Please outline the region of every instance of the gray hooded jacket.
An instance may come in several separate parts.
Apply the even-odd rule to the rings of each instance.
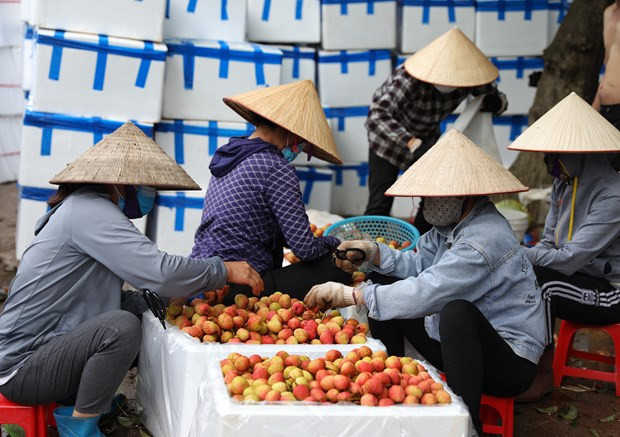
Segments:
[[[111,310],[121,309],[121,285],[126,281],[140,289],[148,288],[165,296],[185,296],[200,290],[220,288],[225,285],[227,273],[221,258],[193,259],[171,255],[158,250],[155,244],[142,234],[99,187],[89,186],[78,190],[51,210],[38,221],[33,242],[23,255],[16,276],[10,286],[8,298],[0,318],[0,384],[5,384],[36,348],[53,338],[72,330],[85,321]]]
[[[603,278],[616,285],[620,285],[620,175],[611,168],[608,156],[596,154],[580,154],[561,157],[573,178],[573,182],[569,184],[558,179],[554,181],[549,212],[545,224],[544,237],[534,248],[525,248],[529,258],[535,266],[547,267],[569,276],[577,272],[599,278]],[[574,220],[571,241],[568,240],[572,200],[575,176],[579,177],[576,192]]]

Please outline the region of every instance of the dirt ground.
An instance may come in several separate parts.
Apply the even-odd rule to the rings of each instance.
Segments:
[[[613,385],[569,378],[565,379],[563,387],[535,404],[515,406],[514,433],[515,437],[579,437],[583,436],[596,437],[620,437],[620,397],[616,397]],[[17,205],[17,189],[15,184],[0,184],[0,265],[0,312],[2,308],[2,289],[6,290],[15,272],[17,265],[14,254],[14,245]],[[606,355],[613,355],[613,344],[609,338],[597,331],[579,333],[577,342],[578,348]],[[116,437],[148,435],[134,426],[125,426],[118,422],[110,434]],[[127,375],[121,390],[131,399],[135,399],[135,370]],[[576,364],[591,367],[591,364],[577,363]],[[135,408],[135,404],[130,404],[130,408]]]

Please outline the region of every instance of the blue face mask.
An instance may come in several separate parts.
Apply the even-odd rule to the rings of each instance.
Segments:
[[[304,143],[300,144],[296,144],[292,146],[285,146],[282,150],[281,152],[286,160],[290,163],[291,162],[302,152],[305,147]]]
[[[142,217],[150,212],[154,205],[156,191],[154,188],[145,186],[138,186],[134,187],[128,186],[125,190],[125,197],[121,197],[117,189],[118,202],[118,206],[128,218],[133,219]]]

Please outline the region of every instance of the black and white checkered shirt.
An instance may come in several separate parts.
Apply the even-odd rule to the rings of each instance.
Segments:
[[[397,67],[380,88],[375,91],[366,123],[370,148],[379,156],[405,171],[434,144],[440,136],[440,122],[455,110],[460,103],[470,94],[474,96],[492,92],[496,89],[495,84],[489,84],[473,88],[458,88],[454,91],[446,94],[439,92],[432,84],[421,81],[409,75],[402,65]],[[422,145],[412,153],[406,146],[413,136],[422,140]]]

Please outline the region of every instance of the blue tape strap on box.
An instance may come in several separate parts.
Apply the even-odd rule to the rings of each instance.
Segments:
[[[66,130],[93,133],[93,144],[96,144],[104,135],[113,132],[124,123],[119,121],[105,120],[96,117],[90,118],[70,116],[62,114],[56,114],[31,111],[26,111],[24,117],[23,125],[37,127],[42,129],[42,136],[40,154],[42,156],[51,156],[51,149],[52,133],[54,129]],[[147,136],[153,137],[153,127],[140,124],[134,122]]]
[[[367,185],[368,178],[369,172],[369,167],[367,162],[363,162],[356,165],[329,165],[328,168],[334,171],[335,177],[335,186],[343,186],[343,171],[356,171],[359,179],[359,186],[363,187]]]
[[[296,79],[300,78],[300,59],[307,59],[316,60],[316,53],[314,50],[309,52],[302,52],[299,46],[293,46],[293,49],[281,49],[284,59],[293,59],[292,77]]]
[[[372,50],[355,53],[351,53],[343,50],[336,54],[323,55],[319,53],[318,62],[321,63],[341,63],[341,74],[348,74],[348,62],[369,62],[368,76],[374,76],[375,74],[377,61],[387,60],[391,61],[391,53],[387,50]]]
[[[491,62],[500,70],[516,70],[516,78],[521,79],[524,77],[524,69],[533,70],[542,70],[544,67],[544,62],[542,57],[520,57],[505,59],[499,59],[495,57],[491,57]],[[501,73],[497,80],[500,83]]]
[[[24,38],[27,39],[32,40],[34,37],[34,28],[30,26],[26,26]]]
[[[493,124],[500,126],[510,126],[510,130],[509,137],[510,141],[514,141],[522,132],[524,128],[528,127],[528,115],[512,115],[510,116],[493,116]]]
[[[98,51],[97,56],[95,72],[93,84],[93,89],[99,91],[103,90],[104,81],[107,61],[107,53],[104,51]],[[99,46],[105,49],[109,45],[109,41],[107,35],[99,35]]]
[[[332,175],[330,174],[319,173],[316,168],[312,167],[301,168],[295,167],[295,170],[299,180],[305,182],[306,182],[303,193],[302,199],[305,205],[309,203],[313,187],[315,182],[324,182],[332,180]]]
[[[487,12],[498,12],[498,20],[504,21],[506,17],[506,12],[524,12],[524,19],[529,22],[532,18],[532,12],[535,11],[548,10],[548,5],[546,0],[496,0],[494,1],[480,0],[476,2],[476,11]]]
[[[448,19],[450,23],[456,23],[456,18],[455,7],[475,7],[475,0],[400,0],[403,7],[422,7],[422,24],[430,24],[430,11],[432,7],[438,7],[445,8],[448,14]]]
[[[155,132],[174,132],[175,161],[179,164],[184,164],[184,134],[199,135],[208,137],[208,152],[211,157],[217,149],[217,139],[223,137],[229,138],[231,137],[248,136],[254,131],[254,127],[248,123],[245,129],[220,128],[217,121],[208,121],[208,127],[185,124],[183,120],[175,120],[172,122],[162,122],[157,124],[155,128]]]
[[[396,3],[396,0],[321,0],[321,5],[340,5],[340,15],[348,15],[348,4],[366,4],[366,9],[367,15],[374,15],[374,4],[379,2],[386,3]]]
[[[170,18],[170,1],[172,0],[166,0],[165,11],[165,18],[168,19]]]
[[[20,194],[20,198],[23,199],[45,202],[54,194],[56,193],[57,189],[36,187],[24,186],[18,186]]]
[[[65,32],[61,30],[56,30],[53,36],[38,34],[36,36],[36,44],[48,45],[52,46],[52,52],[49,71],[48,78],[52,80],[59,80],[63,48],[69,48],[81,50],[93,51],[97,53],[97,59],[93,84],[93,89],[102,91],[107,60],[107,55],[116,55],[137,58],[150,61],[165,61],[166,57],[166,51],[154,50],[154,44],[149,42],[144,42],[144,48],[140,49],[110,45],[107,36],[103,35],[99,35],[99,43],[84,42],[65,39]],[[141,63],[136,82],[136,86],[143,81],[145,84],[150,62],[145,66]]]
[[[151,60],[147,59],[142,59],[140,65],[137,77],[136,76],[135,86],[142,88],[145,88],[147,78],[151,63]],[[149,51],[154,49],[153,43],[149,41],[145,41],[145,50]]]
[[[271,0],[264,0],[262,13],[261,20],[264,21],[269,21],[270,12],[271,8]],[[294,19],[298,21],[302,19],[303,0],[296,0],[295,9],[295,15]]]
[[[357,107],[327,107],[323,108],[326,118],[331,119],[336,118],[338,122],[338,126],[337,127],[338,131],[345,131],[345,119],[348,117],[367,117],[369,109],[369,106],[359,106]]]
[[[188,3],[187,8],[187,12],[191,13],[195,13],[197,2],[197,0],[189,0]]]
[[[189,198],[185,196],[185,193],[181,192],[177,192],[175,196],[158,194],[155,199],[155,203],[160,206],[175,209],[175,218],[174,231],[183,231],[184,227],[185,209],[189,208],[192,209],[202,209],[203,205],[203,199],[195,197]]]
[[[251,62],[256,64],[255,69],[257,85],[265,85],[264,70],[264,64],[271,64],[280,65],[282,60],[282,53],[265,53],[259,45],[255,44],[251,44],[253,51],[231,50],[226,42],[222,41],[218,41],[220,48],[203,47],[195,46],[189,41],[184,40],[180,43],[168,43],[168,56],[181,55],[183,59],[185,89],[192,89],[194,76],[194,57],[202,57],[216,59],[220,59],[220,78],[226,78],[228,75],[228,66],[230,61],[247,62]]]

